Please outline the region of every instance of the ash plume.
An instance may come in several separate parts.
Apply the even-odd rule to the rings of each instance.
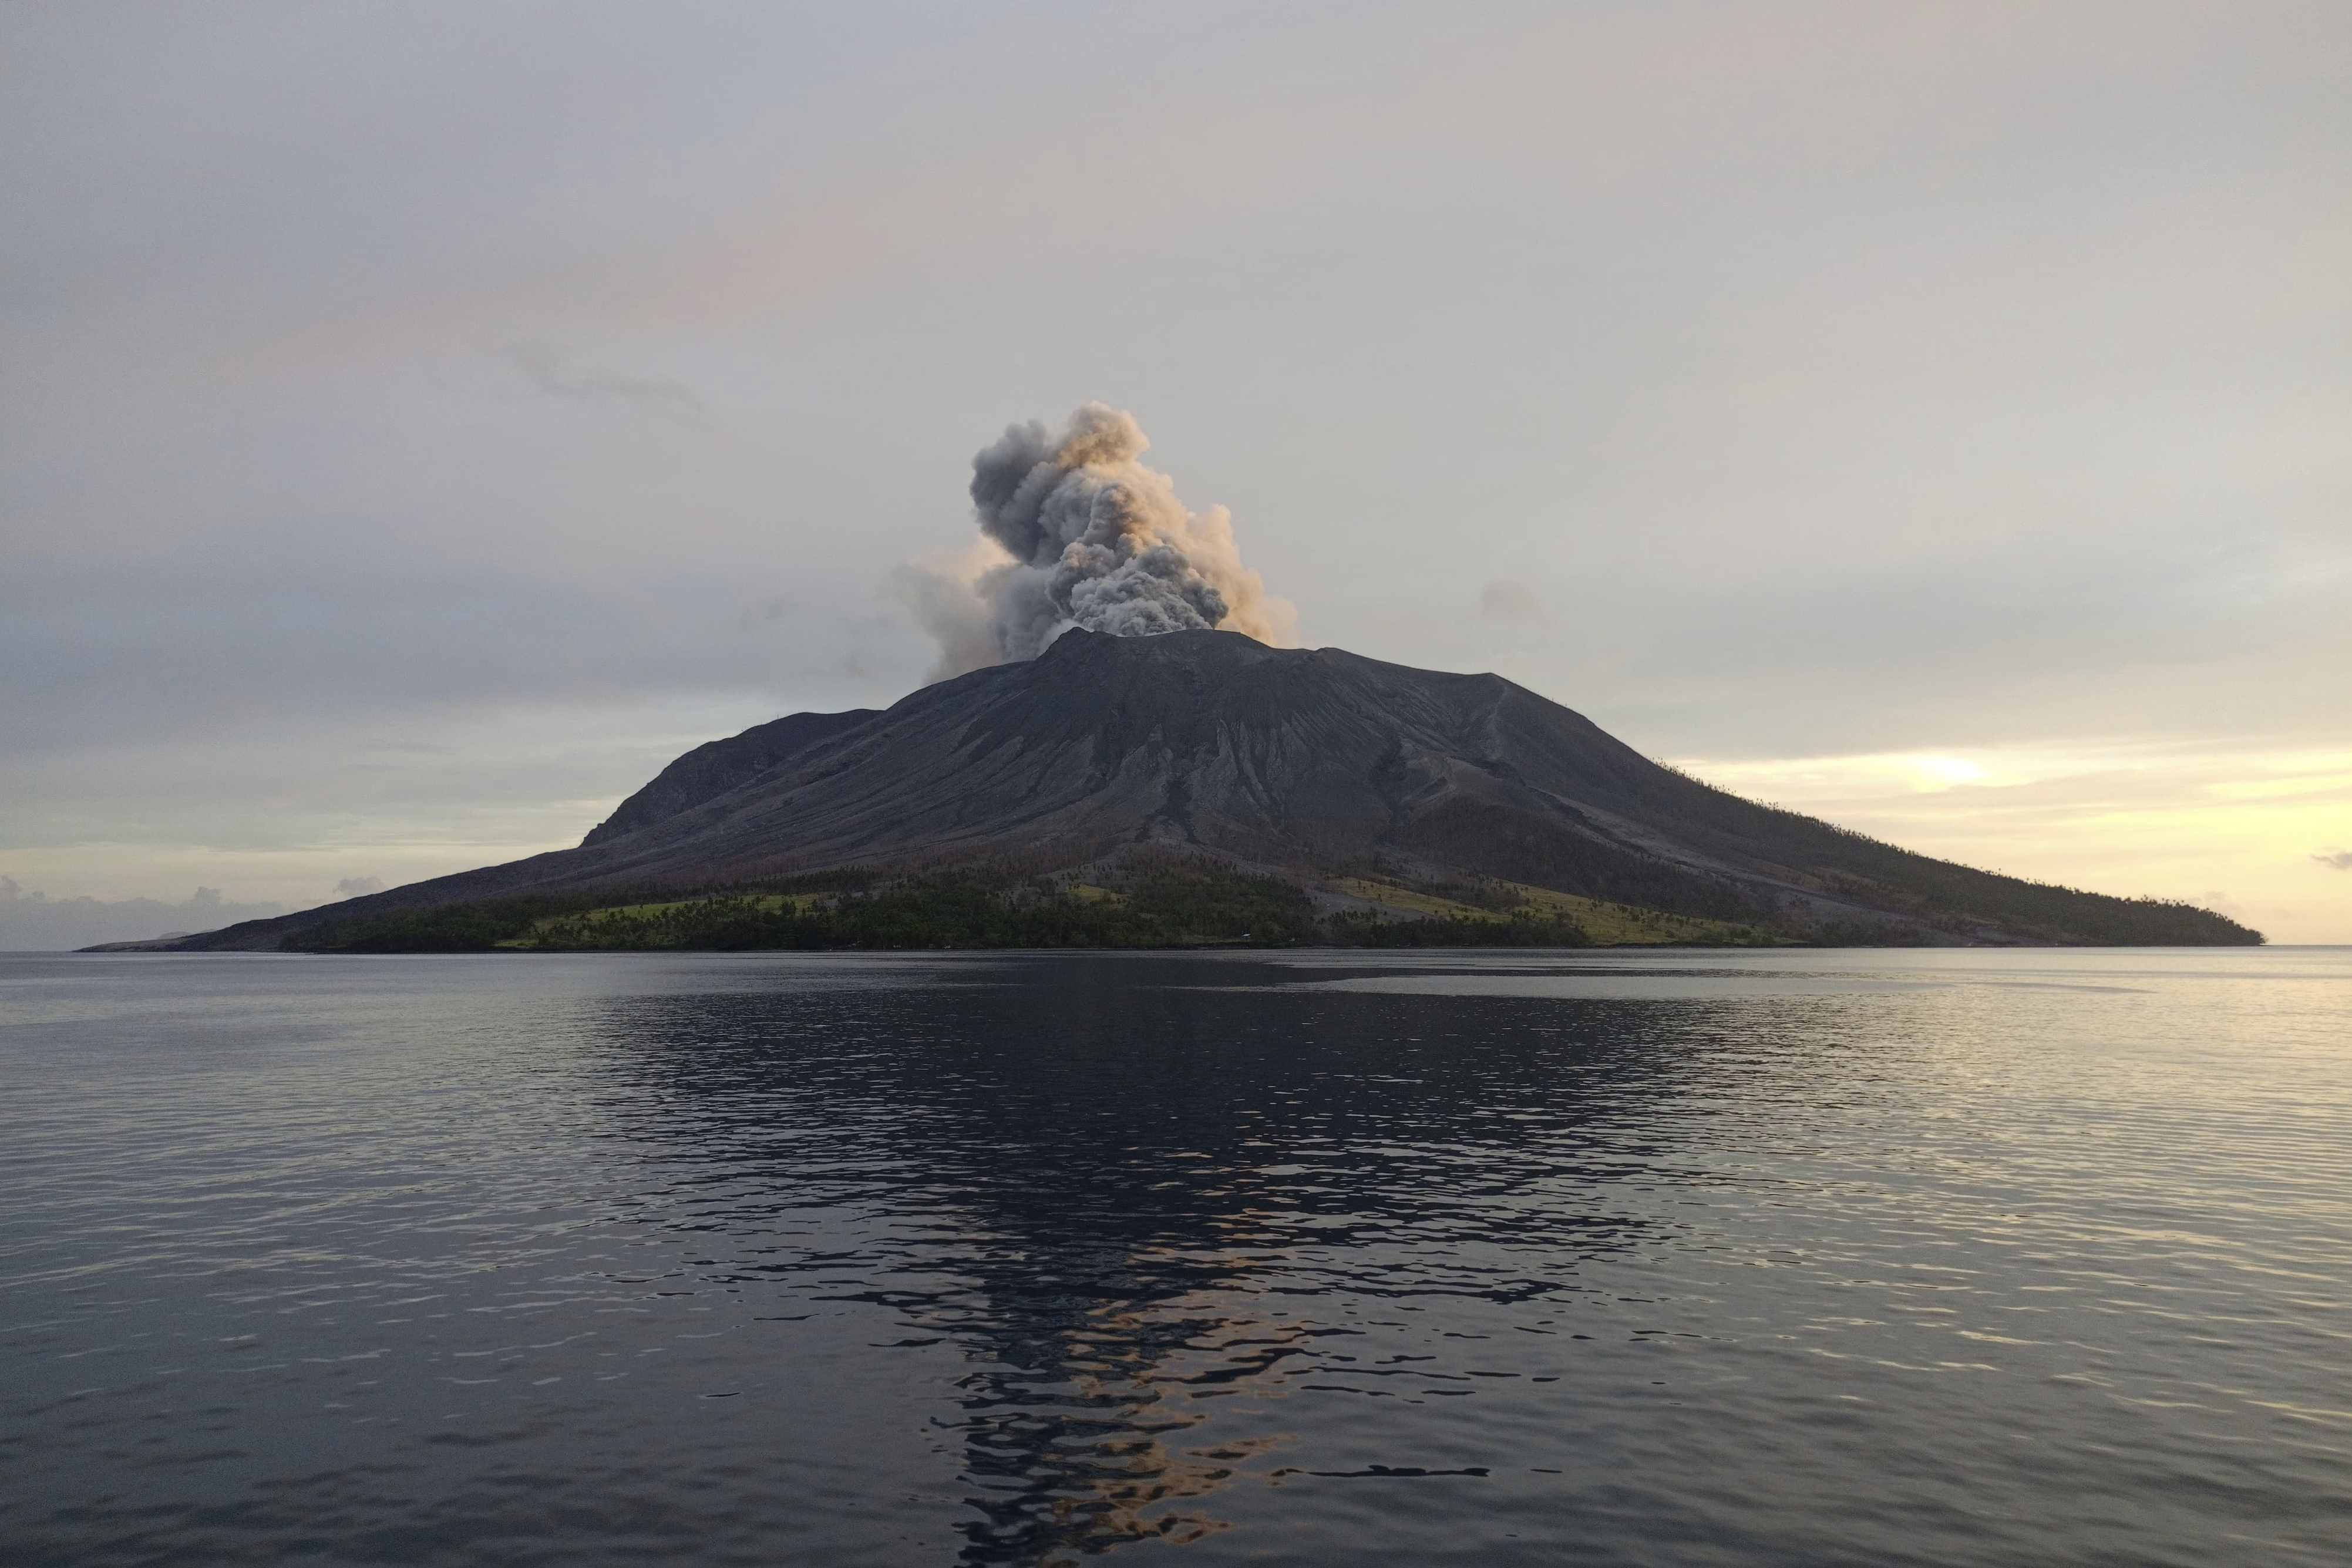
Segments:
[[[1258,575],[1242,565],[1225,508],[1193,514],[1178,500],[1171,479],[1136,460],[1150,445],[1131,415],[1092,402],[1074,413],[1058,434],[1036,421],[1015,425],[975,456],[970,490],[983,538],[955,560],[898,568],[887,588],[940,645],[933,680],[990,665],[1032,658],[1073,626],[1125,637],[1209,628],[1234,630],[1270,643],[1288,640],[1291,606],[1265,595]]]

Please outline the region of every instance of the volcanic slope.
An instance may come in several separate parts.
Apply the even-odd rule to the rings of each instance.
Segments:
[[[261,947],[326,918],[519,895],[675,892],[750,885],[848,867],[892,872],[987,862],[1042,874],[1161,845],[1314,883],[1376,869],[1413,879],[1487,878],[1690,915],[1763,921],[1823,941],[2238,943],[2260,937],[2206,910],[2029,883],[1927,858],[1720,791],[1643,758],[1578,714],[1496,676],[1423,671],[1330,649],[1280,649],[1222,630],[1123,637],[1075,630],[1032,661],[992,667],[924,689],[878,714],[796,715],[688,753],[574,847],[183,941],[177,947]]]

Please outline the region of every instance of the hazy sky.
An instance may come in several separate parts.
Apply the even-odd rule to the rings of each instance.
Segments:
[[[2105,890],[2198,898],[2288,940],[2352,941],[2352,6],[2327,3],[1302,5],[403,4],[10,5],[0,16],[0,870],[28,893],[312,904],[367,878],[395,883],[571,842],[679,749],[786,710],[888,703],[922,679],[934,649],[878,589],[898,563],[969,545],[968,461],[1008,424],[1101,400],[1136,414],[1189,505],[1231,507],[1244,559],[1298,610],[1302,639],[1429,668],[1498,670],[1706,777],[1940,855]]]

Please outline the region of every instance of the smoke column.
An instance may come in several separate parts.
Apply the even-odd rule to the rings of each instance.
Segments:
[[[941,645],[934,679],[999,663],[1032,658],[1073,626],[1125,637],[1210,627],[1237,631],[1266,642],[1287,640],[1291,606],[1265,595],[1258,575],[1242,566],[1225,508],[1192,514],[1179,501],[1170,479],[1136,460],[1150,444],[1131,416],[1096,402],[1076,410],[1058,435],[1037,421],[1013,426],[975,457],[970,492],[984,538],[976,550],[947,568],[902,566],[888,587]]]

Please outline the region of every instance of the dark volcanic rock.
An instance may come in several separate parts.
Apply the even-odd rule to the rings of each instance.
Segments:
[[[756,726],[740,734],[694,748],[667,765],[656,778],[623,802],[606,820],[589,832],[582,841],[583,847],[622,837],[734,789],[808,746],[877,716],[877,710],[855,710],[835,713],[799,713]]]
[[[1127,639],[1073,630],[1033,662],[995,667],[921,689],[880,714],[797,715],[688,752],[575,847],[194,939],[180,946],[263,946],[322,918],[520,893],[687,891],[858,865],[887,870],[1000,859],[1034,871],[1081,865],[1136,845],[1167,844],[1313,878],[1399,863],[1433,874],[1473,873],[1682,912],[1760,919],[1878,941],[2249,941],[2252,935],[2205,912],[2046,888],[1925,858],[1714,789],[1643,758],[1577,714],[1496,676],[1427,672],[1329,649],[1276,649],[1229,632],[1195,631]],[[2126,916],[2164,934],[2121,939]]]

